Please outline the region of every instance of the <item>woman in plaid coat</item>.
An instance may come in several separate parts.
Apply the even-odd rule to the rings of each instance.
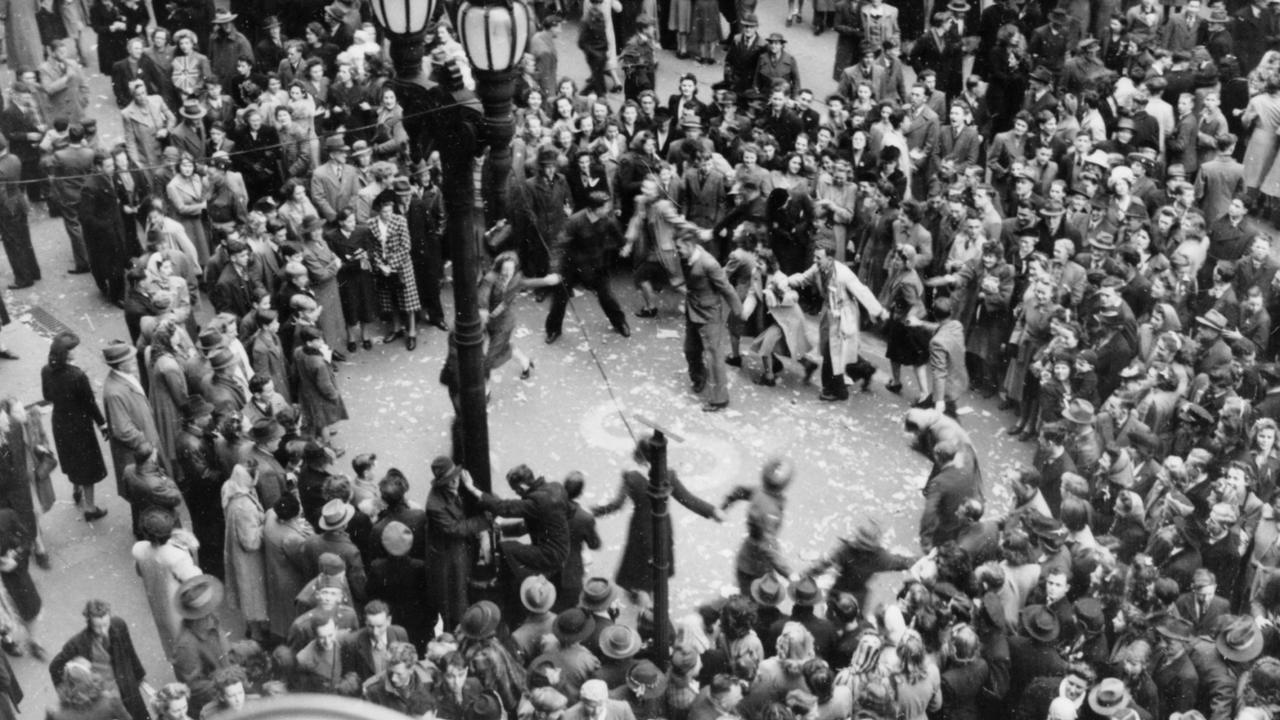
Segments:
[[[377,196],[372,204],[372,216],[368,223],[375,240],[373,262],[380,276],[379,295],[381,310],[392,316],[392,331],[382,339],[384,343],[391,343],[406,333],[401,321],[407,322],[406,347],[411,351],[416,348],[416,313],[421,308],[410,252],[411,242],[405,218],[396,212],[396,194],[394,190],[386,190]]]

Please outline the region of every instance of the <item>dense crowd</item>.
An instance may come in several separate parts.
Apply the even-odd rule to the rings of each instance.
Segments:
[[[611,280],[625,273],[640,291],[636,322],[659,316],[667,288],[678,294],[691,387],[709,413],[728,407],[730,366],[768,387],[790,366],[828,402],[868,388],[879,370],[861,355],[862,331],[885,338],[890,392],[911,394],[905,425],[930,461],[916,555],[891,552],[871,520],[809,567],[795,564],[778,540],[793,468],[771,460],[755,484],[708,503],[671,476],[674,500],[714,522],[736,501],[748,501],[747,532],[733,564],[737,592],[675,619],[653,617],[647,439],[609,504],[582,507],[583,477],[547,480],[521,464],[506,475],[513,497],[482,492],[447,455],[434,460],[426,502],[410,499],[405,473],[335,443],[331,429],[348,416],[334,366],[382,341],[415,349],[422,325],[447,330],[440,294],[448,253],[438,155],[430,138],[409,137],[384,48],[365,8],[339,0],[217,10],[193,1],[42,0],[36,19],[46,59],[17,69],[0,118],[0,231],[17,291],[41,280],[27,225],[30,202],[42,202],[65,226],[74,266],[122,309],[130,337],[100,348],[109,372],[99,394],[74,360],[79,337],[57,334],[41,379],[53,432],[13,397],[0,400],[0,603],[4,652],[48,660],[32,563],[49,568],[40,515],[52,506],[55,465],[69,478],[87,523],[105,516],[93,488],[110,474],[131,510],[135,562],[174,683],[152,688],[123,621],[102,598],[84,604],[85,625],[49,662],[62,718],[215,717],[259,696],[301,691],[357,696],[412,716],[459,720],[807,720],[956,718],[1250,720],[1280,713],[1279,342],[1272,326],[1280,275],[1270,223],[1280,209],[1280,10],[1267,3],[1002,2],[988,6],[814,0],[813,33],[835,32],[837,93],[816,99],[781,33],[761,34],[753,3],[704,0],[545,2],[518,74],[509,218],[488,232],[480,291],[488,373],[514,358],[527,381],[535,364],[512,343],[521,296],[550,297],[544,340],[556,343],[575,286],[594,291],[616,332],[632,334]],[[1017,437],[1038,442],[1033,462],[995,475],[1015,500],[1003,518],[986,511],[981,459],[956,415],[966,392],[999,398]],[[95,30],[97,71],[110,76],[125,136],[108,148],[87,110],[88,26]],[[617,575],[586,577],[582,552],[600,545],[594,518],[634,505]],[[464,94],[471,82],[464,53],[443,17],[428,32],[428,75]],[[654,71],[664,48],[724,69],[707,96],[692,72],[661,102]],[[565,18],[573,17],[591,76],[582,85],[557,71]],[[881,603],[867,589],[878,573],[907,572],[896,597]],[[0,672],[0,715],[13,716],[23,697],[12,672]],[[440,373],[458,403],[456,352]],[[658,622],[673,628],[671,651],[652,644]],[[804,23],[802,0],[790,1],[786,24]]]

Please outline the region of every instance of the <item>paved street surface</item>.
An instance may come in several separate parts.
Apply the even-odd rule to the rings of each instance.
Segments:
[[[628,468],[631,443],[618,411],[643,415],[665,424],[687,440],[671,446],[670,463],[693,492],[716,503],[736,483],[757,483],[760,465],[773,454],[791,457],[797,468],[782,535],[786,553],[800,569],[862,517],[876,517],[886,528],[891,546],[912,552],[926,462],[908,449],[900,426],[907,399],[916,397],[910,380],[902,398],[884,391],[883,343],[870,339],[867,355],[881,369],[870,392],[838,404],[819,403],[817,385],[803,386],[793,367],[775,388],[760,388],[749,382],[759,370],[750,362],[749,372],[730,369],[732,405],[724,414],[705,415],[689,391],[681,349],[682,320],[670,295],[656,321],[631,318],[634,334],[628,341],[613,333],[592,296],[576,298],[559,343],[545,346],[541,329],[547,307],[525,298],[514,308],[520,323],[515,342],[537,362],[533,379],[521,382],[513,362],[495,380],[489,413],[495,483],[505,492],[504,471],[521,462],[553,480],[576,468],[587,476],[586,504],[611,498],[621,469]],[[349,451],[340,468],[357,452],[377,452],[380,468],[400,467],[411,480],[414,500],[426,499],[430,459],[448,450],[449,402],[437,380],[445,349],[443,333],[426,329],[414,354],[399,344],[358,353],[338,373],[353,421],[342,424],[336,440]],[[103,481],[101,499],[111,515],[89,527],[70,501],[71,486],[58,474],[59,503],[43,520],[55,569],[33,572],[46,600],[41,639],[52,654],[83,623],[79,613],[87,597],[106,598],[129,624],[153,685],[171,680],[131,559],[127,506],[114,496],[114,480]],[[77,358],[99,387],[106,370],[98,351],[107,340],[127,337],[121,311],[101,300],[89,276],[66,276],[71,254],[60,221],[33,217],[33,234],[45,279],[33,289],[4,295],[16,323],[4,329],[5,342],[22,360],[0,363],[0,391],[31,403],[40,399],[39,378],[55,320],[83,337]],[[738,505],[721,528],[678,507],[673,509],[676,544],[672,611],[681,614],[733,582],[732,558],[744,531],[744,505]],[[972,400],[963,417],[988,467],[988,498],[1002,508],[1009,497],[1004,488],[990,487],[1001,464],[1029,459],[1030,446],[1006,439],[1000,429],[1011,421],[989,401]],[[783,5],[760,6],[762,32],[781,30],[800,61],[803,81],[821,97],[835,87],[829,76],[835,41],[831,32],[815,40],[808,25],[783,29]],[[24,715],[36,715],[55,701],[46,668],[25,657],[12,663],[25,691]],[[589,572],[613,575],[630,509],[601,522],[605,548],[595,556]],[[662,53],[658,84],[664,98],[681,72],[694,71],[709,85],[721,73]],[[119,124],[106,79],[94,80],[94,111],[109,141],[119,136]],[[578,79],[586,76],[572,26],[561,39],[561,71]],[[628,313],[639,305],[627,280],[614,281]],[[590,353],[593,347],[614,389],[612,397]],[[0,273],[0,288],[12,281],[6,266]]]

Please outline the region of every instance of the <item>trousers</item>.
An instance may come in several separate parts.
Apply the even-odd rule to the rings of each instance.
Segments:
[[[573,271],[569,271],[563,277],[563,282],[552,290],[552,302],[545,324],[545,329],[548,334],[561,332],[566,309],[574,287],[579,286],[594,292],[605,315],[616,330],[625,323],[625,315],[611,289],[607,276],[601,273],[591,277],[585,277]]]
[[[708,403],[720,405],[729,403],[727,372],[723,342],[725,331],[724,323],[695,323],[687,320],[684,344],[684,354],[688,367],[689,377],[694,384],[706,383],[704,399]]]

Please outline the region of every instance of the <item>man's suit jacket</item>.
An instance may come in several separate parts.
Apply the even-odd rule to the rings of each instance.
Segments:
[[[197,164],[203,163],[205,159],[205,151],[207,140],[207,134],[204,130],[203,126],[197,123],[196,126],[184,121],[179,123],[170,132],[170,144],[181,152],[190,153]]]
[[[363,627],[342,639],[341,650],[343,658],[342,665],[345,671],[356,673],[362,683],[377,673],[373,652],[373,636],[368,627]],[[387,643],[409,642],[408,634],[402,626],[392,624],[387,629]]]
[[[957,133],[952,125],[944,125],[940,130],[936,155],[939,161],[943,159],[952,159],[958,167],[962,164],[975,165],[979,164],[982,147],[982,138],[974,126],[966,126]]]
[[[1213,223],[1225,215],[1232,199],[1244,190],[1243,175],[1243,165],[1230,156],[1210,160],[1201,165],[1195,182],[1196,196],[1207,222]]]
[[[357,181],[358,172],[356,168],[348,165],[337,166],[332,162],[326,162],[313,172],[310,185],[311,198],[322,218],[328,221],[335,220],[339,211],[351,204],[358,190]]]
[[[78,206],[82,189],[88,176],[93,173],[95,154],[93,150],[82,146],[69,146],[54,152],[52,165],[56,179],[54,184],[57,192],[59,201],[64,212],[73,211]]]
[[[682,120],[684,119],[679,111],[681,95],[678,93],[668,96],[667,108],[671,113],[669,124],[671,136],[683,137]],[[684,114],[694,114],[705,126],[710,118],[710,109],[707,104],[695,96],[684,103]]]
[[[148,95],[158,94],[164,86],[164,79],[156,66],[149,56],[144,55],[132,64],[129,58],[122,59],[114,63],[111,68],[112,85],[114,94],[119,108],[123,108],[132,102],[132,95],[128,86],[133,80],[143,80],[146,84]]]
[[[705,181],[701,176],[701,170],[696,168],[685,171],[680,187],[679,202],[684,211],[685,218],[703,228],[715,228],[724,218],[728,208],[727,203],[728,191],[730,183],[724,173],[714,169],[708,172]]]
[[[869,71],[862,63],[858,62],[843,69],[838,88],[838,93],[849,101],[856,97],[857,86],[864,83],[870,86],[876,97],[880,97],[885,81],[885,69],[879,62],[873,62]]]
[[[921,149],[925,150],[925,162],[927,166],[928,159],[937,149],[940,131],[940,120],[937,114],[925,105],[918,113],[910,112],[905,122],[910,124],[903,131],[909,150]]]
[[[741,313],[741,303],[734,288],[730,284],[722,267],[707,251],[700,251],[689,263],[684,264],[686,285],[686,317],[689,322],[701,324],[723,322],[725,318],[726,304],[733,313]]]
[[[636,717],[629,703],[623,700],[607,699],[605,703],[605,711],[603,720],[636,720]],[[595,720],[592,716],[587,713],[581,703],[577,703],[564,712],[563,720]]]
[[[1205,22],[1197,16],[1192,16],[1190,26],[1185,12],[1170,16],[1160,31],[1164,47],[1172,52],[1182,51],[1189,52],[1196,46],[1204,43],[1205,33]]]
[[[145,443],[149,443],[154,447],[159,447],[159,438],[150,403],[139,387],[112,371],[106,377],[103,384],[103,404],[110,437],[110,448],[116,473],[118,491],[124,487],[124,467],[134,461],[133,453]]]

